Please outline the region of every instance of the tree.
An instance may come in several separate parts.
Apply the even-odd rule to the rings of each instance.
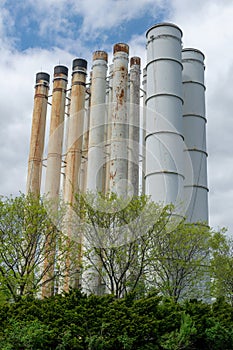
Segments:
[[[213,276],[213,285],[212,283],[213,290],[213,294],[217,297],[225,297],[227,301],[233,305],[233,239],[225,234],[227,230],[223,229],[220,231],[215,233],[211,241],[212,255],[211,264]]]
[[[66,238],[62,233],[59,228],[63,216],[62,211],[57,210],[56,218],[46,210],[42,199],[30,195],[26,196],[22,194],[17,197],[1,198],[0,203],[0,282],[2,287],[7,290],[13,300],[16,300],[24,295],[37,293],[41,287],[50,283],[63,275],[64,269],[64,261],[69,252],[66,246]],[[53,255],[56,250],[56,257]],[[46,207],[49,208],[48,202]],[[52,287],[55,287],[53,282]]]
[[[162,338],[162,346],[164,349],[171,350],[183,350],[192,348],[192,339],[194,335],[196,335],[197,331],[195,327],[194,323],[190,315],[183,313],[181,316],[181,322],[180,329],[176,330],[164,335]]]
[[[191,224],[181,221],[177,226],[177,222],[173,223],[173,219],[171,219],[168,225],[154,236],[151,249],[149,252],[151,258],[150,273],[148,273],[148,285],[157,290],[163,295],[171,297],[177,301],[186,298],[203,298],[208,290],[210,280],[209,273],[210,252],[209,247],[211,235],[211,230],[207,227],[201,224]]]
[[[89,291],[101,294],[105,289],[119,298],[131,291],[138,291],[144,289],[145,274],[148,266],[152,261],[148,252],[151,248],[151,243],[155,234],[161,231],[169,219],[171,212],[169,207],[162,208],[158,205],[149,200],[147,196],[135,197],[130,200],[118,198],[113,194],[107,195],[101,195],[88,194],[88,195],[77,196],[75,209],[78,214],[82,210],[82,216],[85,217],[83,228],[84,240],[84,264],[85,270],[83,276],[85,286]]]

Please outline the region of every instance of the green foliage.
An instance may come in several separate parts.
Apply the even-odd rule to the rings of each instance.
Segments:
[[[58,228],[63,216],[62,210],[57,210],[55,218],[55,212],[48,213],[50,207],[47,201],[31,195],[25,196],[22,194],[17,197],[1,198],[0,204],[0,299],[17,300],[24,295],[28,295],[36,293],[42,286],[56,279],[62,273],[61,266],[68,253],[65,243],[67,239]],[[57,251],[55,260],[55,250]]]
[[[211,265],[213,276],[213,281],[212,285],[213,293],[216,297],[225,297],[233,306],[233,240],[225,234],[226,232],[224,228],[223,230],[214,234],[211,241],[212,254]]]
[[[163,348],[169,350],[173,350],[190,349],[192,345],[192,338],[197,332],[194,323],[192,319],[188,314],[182,313],[180,329],[164,335],[162,338],[162,340],[161,344]]]
[[[48,326],[42,323],[35,319],[29,322],[17,321],[12,321],[9,325],[7,329],[5,329],[5,336],[0,338],[0,348],[3,350],[19,350],[23,349],[28,350],[36,349],[39,350],[43,350],[47,345],[52,331],[50,331]]]
[[[31,298],[22,298],[19,302],[3,305],[0,309],[0,349],[7,350],[41,349],[48,350],[91,350],[95,349],[114,350],[122,350],[126,349],[143,350],[183,349],[194,350],[230,350],[232,342],[232,330],[233,326],[232,307],[223,301],[218,301],[212,305],[195,300],[187,301],[183,304],[178,304],[172,299],[162,299],[161,296],[151,294],[144,298],[136,299],[131,295],[121,299],[117,299],[111,295],[99,297],[94,295],[86,296],[76,289],[68,293],[41,300]],[[223,317],[229,314],[226,322]]]
[[[188,298],[202,298],[208,295],[208,283],[210,279],[209,261],[210,257],[209,246],[209,241],[211,237],[211,230],[205,226],[197,224],[189,224],[183,221],[178,224],[171,218],[168,225],[165,226],[163,230],[156,234],[149,252],[151,260],[151,264],[148,277],[150,285],[155,287],[158,290],[166,297],[172,297],[176,301]]]
[[[102,194],[97,195],[90,193],[88,194],[76,196],[76,203],[74,207],[78,217],[82,219],[82,233],[85,237],[84,258],[83,264],[85,271],[85,284],[89,289],[90,292],[101,294],[98,289],[101,285],[112,294],[118,298],[130,292],[137,292],[138,295],[142,295],[145,291],[145,272],[151,263],[151,259],[149,253],[155,232],[160,232],[166,224],[171,214],[171,210],[170,206],[163,208],[154,203],[147,196],[134,197],[129,201],[128,199],[118,198],[113,194],[104,195]],[[93,281],[99,280],[97,287]]]

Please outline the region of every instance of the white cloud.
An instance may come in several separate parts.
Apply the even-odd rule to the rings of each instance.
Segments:
[[[134,0],[133,3],[127,0],[99,0],[95,1],[91,0],[50,0],[52,1],[43,0],[39,1],[27,0],[28,3],[34,11],[34,15],[37,20],[39,27],[39,31],[42,36],[52,32],[56,34],[66,33],[67,38],[74,28],[74,24],[72,21],[72,16],[81,16],[79,25],[80,29],[77,34],[85,38],[102,36],[104,30],[108,30],[132,19],[139,18],[148,13],[152,14],[153,12],[155,18],[159,16],[160,12],[166,5],[167,1],[159,0]]]
[[[58,64],[58,57],[62,64],[71,65],[72,56],[70,54],[57,49],[49,51],[47,50],[32,49],[22,53],[12,50],[2,50],[0,57],[0,76],[3,77],[0,98],[0,110],[1,114],[0,123],[0,147],[1,151],[0,164],[1,173],[0,192],[2,194],[16,193],[20,190],[25,191],[25,185],[30,138],[31,120],[32,116],[35,75],[41,69],[52,74],[54,65]]]

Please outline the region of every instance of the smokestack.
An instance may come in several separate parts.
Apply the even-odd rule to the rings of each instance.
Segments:
[[[80,176],[82,151],[83,129],[84,122],[85,106],[86,80],[87,61],[83,59],[77,59],[73,60],[73,66],[72,79],[71,94],[70,111],[67,142],[66,164],[65,175],[64,198],[65,202],[69,203],[73,203],[74,199],[74,195],[80,191],[80,186],[79,180]]]
[[[28,165],[27,187],[26,190],[27,193],[32,193],[36,195],[40,194],[41,181],[42,163],[44,147],[47,106],[50,76],[47,73],[41,72],[36,74],[36,80],[34,100],[34,104],[32,122],[31,134],[30,149]]]
[[[114,45],[113,55],[114,53],[113,64],[113,100],[112,113],[111,136],[111,145],[110,172],[110,182],[109,186],[111,192],[115,192],[119,196],[126,196],[128,188],[128,160],[127,162],[128,154],[128,131],[127,108],[126,102],[127,102],[128,72],[128,58],[129,48],[127,44],[119,43]]]
[[[90,118],[90,113],[91,93],[92,71],[90,72],[89,81],[89,86],[86,90],[85,107],[84,127],[83,134],[82,156],[81,173],[81,178],[80,191],[85,194],[87,187],[87,174],[88,158],[89,138]]]
[[[83,142],[84,121],[85,109],[86,81],[87,61],[83,59],[78,58],[73,60],[72,84],[71,89],[71,93],[70,112],[68,130],[67,144],[66,163],[65,176],[64,193],[63,197],[65,202],[70,204],[74,203],[75,196],[80,190],[82,150]],[[70,287],[76,288],[80,288],[80,269],[82,254],[82,234],[76,230],[74,233],[73,228],[73,223],[72,208],[67,212],[65,226],[67,236],[69,240],[73,240],[77,246],[76,248],[77,254],[68,258],[66,262],[67,271],[67,275],[64,280],[64,290],[68,291]],[[69,277],[71,273],[72,278]]]
[[[147,31],[147,91],[146,106],[147,110],[146,161],[146,193],[151,195],[151,199],[156,202],[160,202],[164,204],[173,203],[179,212],[178,206],[183,203],[183,184],[184,178],[183,161],[183,142],[182,99],[182,74],[181,51],[181,45],[182,31],[176,26],[169,23],[163,23],[154,26]]]
[[[105,193],[108,193],[110,190],[110,167],[111,147],[111,135],[112,121],[113,93],[113,65],[112,63],[109,67],[108,91],[107,95],[108,105],[107,120],[105,134],[106,132],[105,153],[106,160],[105,165]]]
[[[68,68],[64,66],[59,65],[54,68],[53,92],[52,99],[52,104],[50,126],[50,133],[48,149],[47,164],[45,187],[45,193],[49,195],[47,196],[52,199],[58,198],[60,189],[61,166],[62,150],[63,141],[64,125],[64,118],[66,98],[66,91],[68,79]]]
[[[87,181],[87,189],[91,191],[103,192],[105,184],[104,178],[105,158],[105,121],[106,107],[105,103],[106,99],[106,80],[107,66],[108,56],[106,52],[102,51],[96,51],[93,55],[92,77],[91,100],[90,120],[89,137],[88,162]]]
[[[206,136],[205,98],[204,71],[204,57],[203,53],[195,49],[184,49],[182,52],[183,74],[183,91],[184,97],[183,116],[184,130],[185,152],[185,177],[184,188],[185,202],[187,209],[186,216],[188,221],[192,223],[202,222],[208,224],[208,202],[207,167]]]
[[[147,71],[145,67],[143,70],[143,79],[142,83],[143,93],[143,114],[142,129],[143,127],[142,134],[142,166],[141,168],[142,194],[145,194],[145,182],[146,162],[146,146],[145,142],[146,138],[146,108],[147,88]]]
[[[130,77],[129,100],[129,140],[128,163],[128,176],[129,184],[132,189],[132,193],[135,197],[139,195],[139,133],[140,123],[139,119],[140,113],[140,63],[140,57],[132,57],[130,60]]]
[[[55,214],[58,207],[58,202],[60,186],[61,170],[62,148],[63,141],[64,121],[65,105],[68,70],[67,67],[58,65],[54,69],[53,91],[52,98],[52,104],[50,126],[50,132],[48,148],[47,163],[45,187],[45,192],[48,196],[48,198],[54,201],[49,205],[53,206],[49,209],[53,209]],[[50,248],[50,254],[44,262],[44,270],[47,271],[44,277],[44,281],[48,281],[54,276],[55,253],[55,249]],[[48,297],[54,295],[54,279],[42,286],[42,297]],[[48,249],[51,242],[47,242]]]

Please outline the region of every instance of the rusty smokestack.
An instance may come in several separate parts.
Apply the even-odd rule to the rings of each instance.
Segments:
[[[104,176],[105,154],[105,118],[106,108],[105,104],[106,98],[106,80],[107,66],[108,56],[106,52],[102,51],[96,51],[93,55],[92,80],[91,97],[90,123],[89,134],[88,164],[87,179],[87,189],[93,191],[102,192],[104,189]]]
[[[64,193],[63,197],[65,202],[69,204],[73,204],[75,199],[75,194],[81,191],[81,166],[82,156],[83,136],[84,126],[85,106],[87,61],[81,58],[73,59],[72,85],[71,89],[70,114],[69,119],[67,144],[66,163],[65,176]],[[68,239],[68,241],[73,241],[76,246],[76,252],[75,256],[71,256],[67,259],[66,264],[67,274],[64,280],[64,290],[68,291],[70,287],[79,288],[81,279],[80,270],[82,255],[82,233],[73,230],[73,216],[72,207],[67,213],[65,223],[65,228]]]
[[[50,126],[50,133],[48,149],[45,191],[49,198],[53,199],[58,198],[60,187],[61,167],[62,147],[63,143],[64,123],[64,119],[66,96],[66,91],[68,79],[68,68],[64,66],[59,65],[54,68],[53,92],[52,97],[52,104]]]
[[[32,122],[31,134],[30,149],[28,165],[27,187],[26,190],[27,193],[32,193],[36,195],[40,194],[41,181],[42,165],[44,146],[45,130],[46,122],[47,106],[49,86],[50,76],[46,72],[41,72],[36,74],[36,81],[34,99],[34,104]]]
[[[64,119],[66,96],[66,91],[68,79],[68,67],[58,65],[54,69],[54,77],[53,84],[52,103],[50,125],[50,131],[48,149],[45,188],[45,192],[50,200],[52,200],[50,209],[54,210],[55,215],[58,207],[58,202],[60,186],[61,170],[62,151],[64,127]],[[52,280],[42,286],[42,297],[48,297],[54,295],[54,281],[53,277],[54,273],[55,255],[55,249],[50,248],[50,253],[48,257],[44,262],[44,270],[47,271],[44,277],[44,281],[48,281],[52,278]],[[49,246],[50,242],[45,243]]]
[[[85,108],[85,104],[86,82],[87,61],[83,59],[78,58],[73,61],[72,83],[71,94],[70,111],[68,133],[65,176],[64,197],[65,202],[69,203],[73,203],[75,193],[79,192],[80,188],[79,183],[79,179],[81,167],[82,147],[83,135],[83,131]]]
[[[130,77],[129,100],[129,139],[128,162],[128,179],[130,188],[130,192],[135,196],[139,196],[139,134],[140,122],[139,118],[140,112],[140,67],[141,63],[139,57],[132,57],[130,60]]]
[[[127,195],[128,181],[128,148],[127,150],[128,142],[128,131],[127,108],[128,70],[128,63],[129,45],[122,43],[114,44],[113,54],[114,52],[113,65],[113,100],[112,113],[111,136],[111,144],[110,175],[110,191],[115,193],[119,196],[123,196]]]

